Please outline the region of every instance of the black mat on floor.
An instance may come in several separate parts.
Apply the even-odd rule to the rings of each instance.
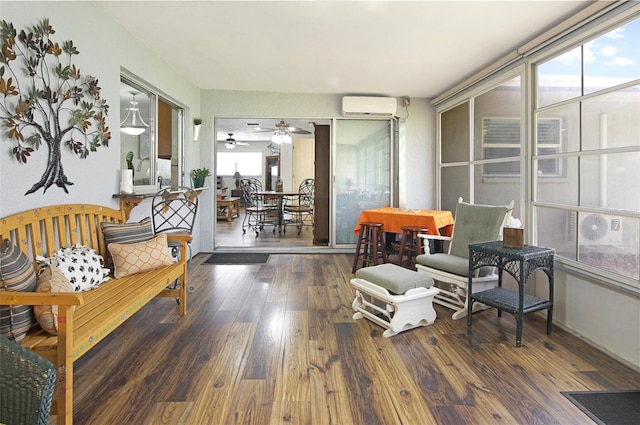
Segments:
[[[253,264],[263,264],[268,261],[270,254],[260,253],[214,253],[203,263],[208,264],[217,264],[230,265],[234,264],[238,265]]]
[[[640,391],[636,390],[628,391],[594,391],[560,392],[571,401],[595,422],[600,425],[636,425],[640,423]]]

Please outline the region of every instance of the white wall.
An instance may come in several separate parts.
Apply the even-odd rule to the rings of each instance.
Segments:
[[[52,38],[58,43],[71,39],[80,53],[72,59],[83,75],[89,74],[98,78],[102,96],[110,106],[107,122],[112,136],[108,148],[100,148],[83,160],[63,149],[62,161],[66,175],[74,185],[69,187],[69,194],[54,185],[43,194],[42,190],[29,195],[23,195],[41,178],[46,166],[47,154],[45,146],[34,152],[26,165],[17,163],[8,153],[11,145],[4,134],[0,134],[2,145],[0,152],[0,216],[5,216],[28,209],[49,205],[73,203],[89,203],[119,208],[119,203],[111,196],[119,191],[119,173],[121,158],[124,154],[120,148],[119,109],[120,67],[124,67],[144,80],[157,87],[187,107],[187,123],[200,114],[200,92],[198,88],[168,67],[163,61],[137,42],[105,16],[92,2],[25,2],[3,1],[0,5],[2,19],[12,23],[18,32],[32,26],[47,17],[56,32]],[[187,170],[199,155],[197,144],[187,142],[186,155]],[[132,217],[150,215],[150,206],[144,202],[134,210]],[[187,125],[187,141],[192,140],[192,125]]]

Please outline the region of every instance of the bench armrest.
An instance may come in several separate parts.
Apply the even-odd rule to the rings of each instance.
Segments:
[[[0,305],[76,305],[82,305],[84,302],[84,298],[82,293],[70,292],[48,293],[32,292],[18,292],[0,291]]]
[[[190,242],[193,238],[192,235],[184,234],[176,234],[166,233],[167,235],[167,240],[170,241],[182,242],[186,243]]]

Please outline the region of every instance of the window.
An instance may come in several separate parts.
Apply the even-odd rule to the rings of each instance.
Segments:
[[[227,176],[232,177],[237,170],[242,177],[258,177],[262,176],[262,163],[263,157],[261,152],[217,152],[217,176]]]
[[[555,248],[558,262],[607,284],[640,292],[640,198],[637,194],[636,182],[640,181],[640,51],[640,18],[614,28],[609,27],[591,40],[583,39],[570,46],[564,42],[562,51],[552,52],[548,49],[521,61],[519,65],[492,79],[486,79],[437,107],[438,129],[440,208],[453,210],[458,195],[477,203],[498,204],[515,198],[516,203],[513,215],[521,220],[527,229],[532,229],[531,243]],[[524,98],[522,87],[532,87],[531,98]],[[532,209],[525,211],[519,206],[518,200],[528,202]],[[520,75],[508,80],[508,73]]]
[[[537,147],[533,169],[539,171],[533,175],[535,185],[534,202],[538,244],[556,247],[558,256],[630,280],[637,286],[640,278],[640,231],[640,198],[630,193],[628,184],[640,180],[640,125],[637,118],[640,114],[640,48],[640,20],[635,20],[535,66],[538,77],[536,92],[539,107],[533,111],[538,122],[548,121],[548,116],[561,116],[563,125],[561,129],[568,141],[568,149],[564,154],[547,148],[551,139],[546,131],[538,131],[533,142]],[[549,183],[543,179],[553,161],[558,161],[561,156],[566,164],[566,179]]]
[[[520,142],[521,138],[520,131],[521,123],[519,119],[513,118],[483,118],[482,133],[482,142],[485,159],[493,159],[520,156]],[[561,131],[559,119],[544,118],[539,120],[537,125],[538,143],[538,155],[549,155],[561,153]],[[520,162],[500,162],[498,163],[491,163],[483,165],[483,176],[488,177],[507,177],[520,175]],[[560,161],[557,157],[538,161],[538,174],[544,176],[561,176]]]

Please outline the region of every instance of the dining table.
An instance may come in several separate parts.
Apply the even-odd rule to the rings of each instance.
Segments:
[[[454,218],[451,211],[441,210],[413,209],[388,207],[368,209],[361,211],[357,224],[354,229],[354,233],[359,233],[361,222],[375,222],[383,224],[383,229],[385,233],[402,233],[402,227],[407,226],[426,228],[426,234],[447,236],[451,236],[453,230]]]
[[[296,191],[258,191],[253,194],[260,197],[261,197],[265,200],[272,199],[276,199],[277,218],[277,222],[276,224],[280,233],[282,230],[282,226],[285,224],[284,219],[284,198],[289,197],[297,197],[300,193]]]

